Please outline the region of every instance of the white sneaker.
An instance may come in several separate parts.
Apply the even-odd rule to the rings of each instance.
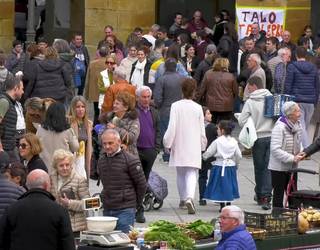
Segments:
[[[188,210],[188,214],[195,214],[195,207],[193,202],[191,198],[188,198],[186,201],[186,206]]]

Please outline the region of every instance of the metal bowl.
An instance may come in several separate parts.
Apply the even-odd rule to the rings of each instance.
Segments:
[[[104,216],[97,216],[95,217],[87,217],[86,219],[87,223],[87,227],[89,231],[100,232],[110,232],[114,230],[116,226],[118,218],[114,217]]]

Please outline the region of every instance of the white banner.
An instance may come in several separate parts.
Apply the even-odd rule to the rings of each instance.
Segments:
[[[285,17],[285,9],[266,9],[246,7],[237,7],[236,11],[237,21],[237,27],[239,39],[243,38],[250,35],[253,22],[254,23],[258,23],[260,27],[260,30],[264,30],[268,36],[274,36],[281,40],[281,36],[284,29]]]

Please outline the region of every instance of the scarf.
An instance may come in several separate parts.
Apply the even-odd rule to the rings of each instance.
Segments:
[[[146,59],[142,62],[141,62],[138,60],[135,66],[135,69],[132,75],[131,80],[132,85],[136,86],[138,88],[144,85],[144,69],[147,61]]]
[[[281,116],[279,120],[286,125],[286,128],[292,133],[293,137],[293,153],[294,155],[300,152],[300,146],[296,146],[299,134],[297,133],[301,128],[300,123],[298,120],[295,124],[286,117],[285,116]]]

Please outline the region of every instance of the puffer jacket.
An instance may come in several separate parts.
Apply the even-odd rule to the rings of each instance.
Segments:
[[[0,174],[0,191],[1,189],[0,196],[0,219],[4,213],[5,209],[17,200],[25,191],[23,188],[16,185],[7,179],[4,175]]]
[[[103,187],[102,195],[104,208],[107,209],[116,209],[135,208],[141,205],[146,191],[146,181],[142,167],[138,156],[135,156],[123,150],[121,150],[110,156],[107,156],[104,152],[98,162],[98,166],[99,174]]]
[[[59,59],[53,60],[55,59],[46,59],[39,62],[37,69],[36,79],[35,77],[34,85],[28,84],[28,88],[31,88],[30,95],[29,97],[34,97],[47,98],[49,97],[59,101],[64,101],[67,93],[68,81],[68,74],[63,66],[63,62]]]
[[[319,92],[319,77],[317,71],[317,69],[315,65],[309,62],[305,61],[296,61],[289,64],[287,68],[287,72],[285,81],[284,92],[285,94],[294,95],[296,103],[311,103],[316,104],[318,100]]]
[[[233,110],[234,100],[237,95],[238,91],[238,86],[234,77],[232,73],[226,72],[210,70],[206,72],[201,85],[199,93],[198,100],[201,100],[204,96],[206,106],[208,107],[210,111],[225,112]]]
[[[69,177],[63,181],[62,187],[58,188],[58,174],[55,170],[50,176],[51,180],[51,192],[56,199],[58,203],[62,205],[59,201],[63,193],[71,200],[67,208],[69,214],[73,232],[76,232],[86,230],[86,219],[85,212],[83,209],[81,200],[85,198],[89,198],[90,196],[88,185],[86,179],[78,175],[74,169],[73,169]]]
[[[278,171],[283,171],[285,172],[293,168],[297,167],[297,165],[294,161],[294,155],[301,151],[302,129],[299,121],[294,125],[292,129],[284,122],[280,120],[284,120],[284,117],[280,117],[276,123],[272,131],[270,149],[270,157],[269,162],[268,169]]]

